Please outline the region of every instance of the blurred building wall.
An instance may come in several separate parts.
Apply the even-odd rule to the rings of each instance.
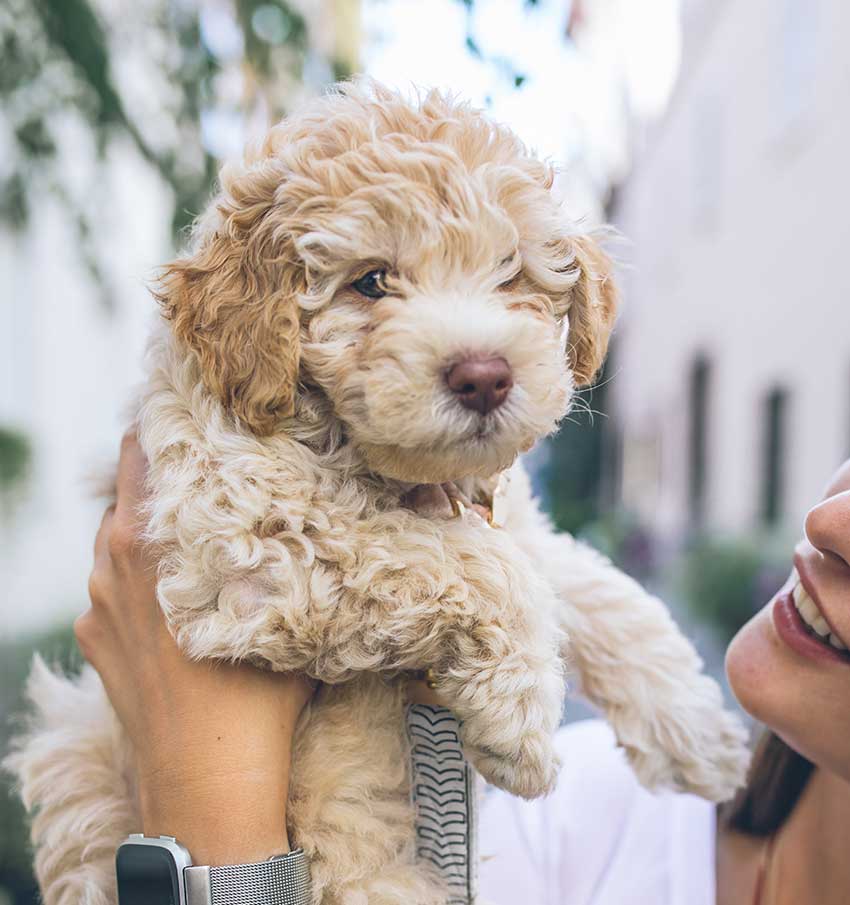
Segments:
[[[70,619],[88,603],[86,590],[94,535],[104,504],[91,498],[86,477],[95,468],[114,463],[124,423],[122,414],[141,375],[141,356],[155,307],[144,283],[169,254],[171,198],[159,179],[131,148],[115,146],[106,161],[96,161],[85,136],[70,130],[62,149],[62,165],[81,173],[94,165],[100,169],[95,183],[104,217],[96,248],[104,266],[104,286],[95,285],[80,259],[78,239],[63,206],[47,193],[34,206],[29,227],[23,233],[0,232],[0,423],[25,432],[33,448],[33,462],[20,501],[0,511],[0,640]]]
[[[850,191],[845,165],[850,156],[850,58],[845,50],[850,33],[850,5],[843,0],[726,0],[714,3],[691,1],[684,4],[683,67],[667,116],[650,135],[620,196],[618,224],[632,244],[624,254],[631,264],[624,274],[625,304],[611,367],[613,404],[622,439],[622,499],[664,537],[673,538],[692,527],[748,532],[760,527],[798,531],[805,511],[817,500],[830,473],[850,451],[850,269],[846,266]]]

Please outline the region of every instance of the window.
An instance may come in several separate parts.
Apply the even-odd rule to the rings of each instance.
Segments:
[[[706,357],[700,356],[694,362],[691,369],[689,389],[688,484],[689,508],[691,522],[696,526],[701,525],[705,518],[705,507],[708,465],[707,461],[708,449],[709,396],[711,367]]]
[[[784,514],[786,469],[788,392],[784,389],[777,387],[769,392],[764,403],[763,462],[761,497],[761,515],[763,523],[772,528],[780,523]]]

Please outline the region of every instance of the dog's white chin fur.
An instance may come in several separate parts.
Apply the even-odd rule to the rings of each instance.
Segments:
[[[408,449],[398,446],[361,444],[359,448],[370,470],[387,478],[413,484],[455,481],[469,477],[486,478],[510,466],[522,450],[504,451],[500,448],[482,445],[479,449],[472,444],[465,445],[455,451]]]

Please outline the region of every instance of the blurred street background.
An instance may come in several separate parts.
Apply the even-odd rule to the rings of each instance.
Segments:
[[[147,287],[158,266],[169,259],[209,194],[219,165],[286,111],[338,79],[363,71],[403,90],[415,85],[448,87],[487,109],[560,166],[559,189],[573,218],[613,223],[625,237],[615,247],[625,302],[605,373],[559,434],[529,456],[537,488],[558,525],[588,539],[663,595],[718,675],[727,639],[783,581],[805,512],[817,500],[832,470],[850,453],[850,270],[843,267],[850,187],[843,165],[850,156],[850,5],[842,0],[224,0],[0,0],[0,754],[10,734],[31,652],[36,648],[72,668],[79,663],[68,627],[87,604],[86,582],[101,504],[89,498],[84,476],[115,457],[154,306]],[[0,778],[0,905],[35,902],[21,812]]]

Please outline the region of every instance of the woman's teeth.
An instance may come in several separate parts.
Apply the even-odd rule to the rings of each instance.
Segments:
[[[842,651],[847,649],[845,644],[831,630],[814,601],[809,595],[798,580],[793,591],[793,597],[796,608],[800,615],[802,620],[822,641],[827,642],[835,648]]]

